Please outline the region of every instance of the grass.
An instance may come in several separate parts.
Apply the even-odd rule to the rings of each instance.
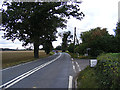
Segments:
[[[75,53],[75,54],[68,52],[71,56],[72,58],[83,59],[96,59],[96,57],[87,56],[81,55],[77,56],[79,55]]]
[[[97,57],[98,62],[99,61],[96,67],[92,68],[88,66],[88,67],[79,73],[77,81],[78,90],[81,88],[114,88],[112,89],[117,88],[119,88],[120,86],[120,71],[119,73],[120,69],[119,66],[120,58],[119,60],[120,56],[120,53],[108,53],[106,54],[101,54],[101,55]]]
[[[77,80],[78,84],[77,82],[78,90],[81,88],[99,88],[99,86],[98,82],[96,78],[97,78],[95,74],[95,72],[93,68],[91,68],[88,66],[87,68],[80,72]]]
[[[34,59],[34,55],[33,51],[2,51],[2,68],[5,68],[19,64],[24,63],[26,62],[36,60]],[[44,51],[39,51],[39,58],[43,58],[49,56],[47,55],[46,54]]]

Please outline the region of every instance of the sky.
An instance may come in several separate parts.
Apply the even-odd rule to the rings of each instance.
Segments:
[[[116,29],[116,25],[118,21],[118,3],[120,0],[81,0],[83,1],[80,5],[80,9],[85,15],[85,17],[81,20],[77,20],[74,18],[69,19],[67,23],[67,28],[62,30],[63,29],[58,29],[57,28],[58,32],[71,31],[72,35],[75,27],[76,27],[77,34],[78,40],[80,37],[80,33],[82,32],[89,31],[89,30],[97,27],[106,28],[107,28],[108,33],[113,35],[115,34],[114,31],[115,27]],[[0,48],[7,48],[16,49],[16,48],[20,49],[24,49],[24,47],[22,47],[22,42],[19,42],[19,40],[15,40],[14,43],[10,40],[6,40],[2,38],[2,37],[4,32],[0,31]],[[52,43],[54,47],[55,47],[61,44],[62,43],[62,39],[59,37],[58,36],[57,40]],[[2,2],[3,0],[0,0],[0,8],[2,4]]]

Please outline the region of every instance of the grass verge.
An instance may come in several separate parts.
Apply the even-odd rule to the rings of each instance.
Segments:
[[[87,68],[80,72],[77,80],[77,84],[78,88],[77,89],[79,90],[81,88],[99,88],[99,86],[97,85],[99,85],[97,80],[96,77],[97,79],[95,72],[93,68],[91,68],[88,66]]]
[[[33,51],[2,51],[2,68],[5,68],[16,65],[27,62],[32,61],[37,59],[34,58],[34,54]],[[43,58],[48,56],[50,55],[45,55],[47,54],[43,51],[39,51],[39,58]]]
[[[87,56],[81,55],[77,56],[79,55],[75,53],[75,54],[68,52],[68,54],[70,54],[72,58],[75,57],[73,58],[82,59],[96,59],[96,57]]]

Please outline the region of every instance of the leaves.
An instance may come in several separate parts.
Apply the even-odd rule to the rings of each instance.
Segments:
[[[36,41],[39,45],[43,45],[47,39],[48,43],[49,42],[55,41],[56,39],[57,28],[65,28],[66,26],[67,20],[68,19],[64,17],[68,17],[72,16],[76,18],[80,19],[83,17],[83,13],[77,13],[80,11],[79,7],[76,2],[75,4],[72,3],[68,5],[68,3],[66,2],[14,2],[8,3],[10,2],[6,2],[2,5],[5,6],[7,6],[7,10],[2,9],[2,17],[3,15],[2,27],[6,28],[3,30],[6,32],[4,36],[4,38],[9,39],[7,40],[11,39],[13,41],[16,39],[18,39],[23,42],[23,45],[27,45],[29,43],[36,43]]]

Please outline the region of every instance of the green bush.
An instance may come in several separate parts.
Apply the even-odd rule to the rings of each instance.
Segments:
[[[99,88],[98,85],[99,87],[99,83],[96,79],[96,76],[94,68],[90,68],[88,65],[87,68],[86,68],[80,72],[78,76],[77,83],[78,89],[76,90],[79,90],[83,88]]]
[[[120,53],[109,53],[105,54],[101,54],[101,55],[97,57],[98,62],[95,68],[97,77],[99,77],[96,79],[98,79],[100,83],[100,87],[103,88],[116,88],[120,87]]]
[[[69,53],[69,51],[66,51],[66,53]]]
[[[50,52],[49,55],[51,55],[56,54],[54,52]]]

